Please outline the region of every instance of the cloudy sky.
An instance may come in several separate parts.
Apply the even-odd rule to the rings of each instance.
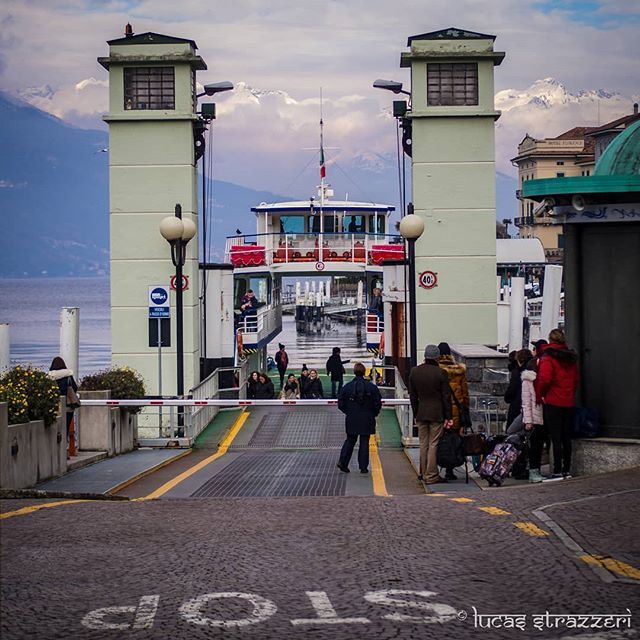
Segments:
[[[97,129],[107,108],[107,74],[95,60],[109,52],[105,40],[120,37],[128,20],[137,33],[152,31],[194,39],[210,69],[198,76],[201,83],[231,79],[239,88],[218,98],[215,159],[216,177],[252,187],[293,194],[299,188],[290,184],[315,152],[306,148],[317,146],[320,86],[323,92],[326,133],[329,160],[344,166],[356,163],[373,166],[382,158],[395,159],[395,124],[388,112],[393,94],[372,89],[372,81],[379,77],[408,81],[408,72],[398,66],[408,36],[451,26],[497,35],[496,48],[507,52],[506,59],[496,70],[497,106],[504,111],[498,127],[497,160],[498,170],[514,173],[509,161],[524,133],[553,136],[574,125],[593,125],[630,112],[640,93],[640,4],[639,0],[349,0],[111,0],[3,0],[0,9],[0,89],[20,96],[73,124]]]

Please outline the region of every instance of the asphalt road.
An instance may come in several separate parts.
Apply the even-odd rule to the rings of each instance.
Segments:
[[[63,504],[6,517],[7,513],[41,501],[2,501],[1,540],[2,640],[17,638],[334,638],[582,638],[586,640],[639,637],[640,613],[640,470],[562,482],[518,488],[425,495],[301,497],[180,498],[124,502],[86,502]],[[512,614],[511,618],[479,615]]]

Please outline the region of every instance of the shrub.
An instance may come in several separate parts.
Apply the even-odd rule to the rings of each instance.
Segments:
[[[0,401],[8,403],[8,412],[9,424],[18,424],[36,420],[43,420],[46,426],[53,424],[58,416],[60,398],[58,384],[43,371],[32,367],[18,365],[0,376]]]
[[[81,391],[87,391],[110,390],[112,399],[133,399],[142,398],[146,395],[143,377],[138,372],[128,367],[115,367],[87,376],[82,379],[79,387]]]

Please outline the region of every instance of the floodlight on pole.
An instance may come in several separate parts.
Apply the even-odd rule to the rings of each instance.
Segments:
[[[411,93],[407,91],[402,89],[404,83],[396,81],[380,79],[376,79],[373,84],[373,87],[386,90],[391,91],[396,94],[400,94],[400,93],[411,96]]]
[[[205,95],[212,96],[218,93],[233,90],[234,86],[232,82],[228,81],[219,81],[221,82],[212,83],[204,85],[204,92],[197,94],[196,99]]]

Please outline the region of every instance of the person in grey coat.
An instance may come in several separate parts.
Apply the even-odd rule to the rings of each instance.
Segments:
[[[338,397],[338,407],[345,415],[345,426],[347,436],[342,448],[337,466],[342,472],[349,473],[349,465],[356,442],[359,437],[358,462],[361,474],[367,473],[369,465],[369,444],[370,436],[376,433],[376,418],[380,412],[382,405],[380,390],[372,383],[364,379],[366,369],[362,363],[356,363],[353,370],[355,376],[354,380],[343,387]]]

